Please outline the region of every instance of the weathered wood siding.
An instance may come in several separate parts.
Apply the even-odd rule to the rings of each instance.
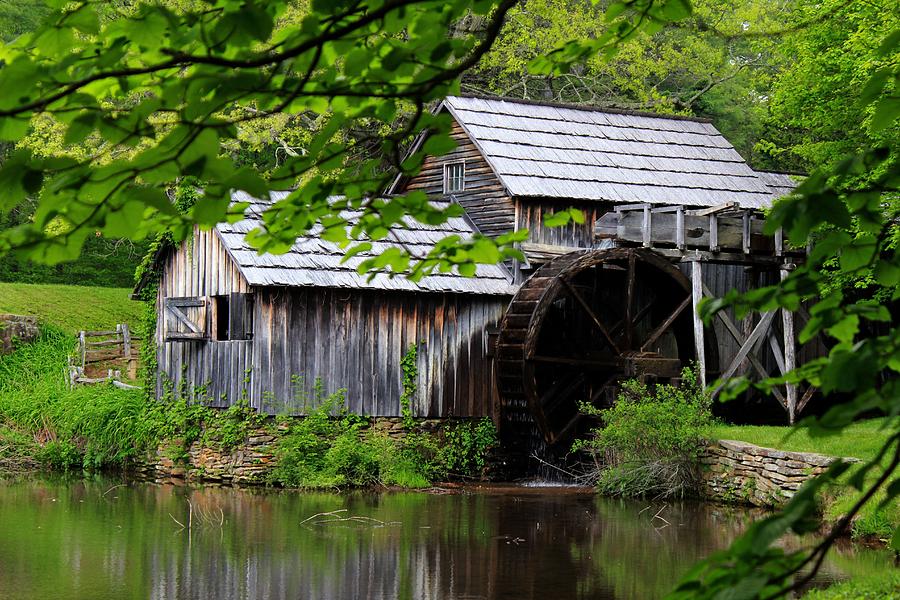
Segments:
[[[159,370],[156,392],[161,395],[170,384],[174,390],[196,397],[201,390],[213,406],[227,406],[239,399],[244,389],[249,387],[245,381],[245,373],[250,366],[250,341],[221,341],[209,340],[187,341],[166,341],[167,320],[164,307],[166,298],[193,297],[205,297],[250,291],[246,282],[227,253],[214,231],[202,231],[197,228],[192,238],[170,253],[163,265],[158,295],[157,355]],[[205,311],[205,331],[211,331],[212,311]]]
[[[612,209],[613,204],[591,201],[587,201],[550,199],[546,200],[525,198],[516,198],[515,203],[517,230],[527,228],[529,232],[528,240],[533,243],[581,248],[590,248],[594,246],[594,225],[601,216]],[[548,227],[544,225],[545,215],[570,208],[576,208],[582,211],[586,221],[580,225],[572,221],[561,227]]]
[[[455,294],[388,292],[318,288],[265,288],[258,291],[255,299],[252,392],[253,404],[267,413],[302,414],[313,395],[314,380],[319,377],[326,392],[346,388],[348,406],[353,412],[375,416],[401,416],[402,371],[400,362],[411,343],[418,344],[418,369],[417,394],[411,406],[415,416],[490,416],[496,401],[492,360],[486,356],[485,327],[497,325],[508,299]]]
[[[443,197],[443,176],[445,164],[464,160],[466,164],[465,171],[465,190],[453,193],[456,200],[465,208],[468,215],[483,234],[493,236],[514,230],[514,208],[501,183],[472,141],[458,124],[454,123],[451,135],[459,146],[451,153],[438,157],[426,156],[421,172],[395,191],[402,192],[416,190],[424,190],[430,197]]]

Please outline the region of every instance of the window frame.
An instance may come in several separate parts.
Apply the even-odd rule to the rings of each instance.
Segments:
[[[443,166],[443,191],[444,195],[465,191],[466,185],[466,160],[461,160],[459,161],[445,162]],[[460,167],[461,171],[458,177],[451,177],[451,169],[454,167]],[[459,183],[459,189],[451,189],[450,182],[458,179]]]

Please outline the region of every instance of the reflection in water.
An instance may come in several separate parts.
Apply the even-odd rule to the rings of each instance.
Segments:
[[[97,481],[0,483],[0,599],[103,599],[362,598],[383,599],[571,598],[650,599],[662,596],[694,561],[728,544],[753,516],[750,511],[689,503],[670,504],[608,500],[574,490],[482,488],[459,494],[388,493],[327,494],[182,487]],[[889,562],[885,554],[869,552],[860,557],[841,556],[841,568],[868,560],[874,569]]]

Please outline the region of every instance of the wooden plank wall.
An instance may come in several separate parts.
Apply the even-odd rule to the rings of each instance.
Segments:
[[[214,232],[196,229],[192,238],[179,246],[164,262],[158,295],[158,323],[156,336],[159,373],[157,384],[157,395],[164,393],[164,382],[168,381],[176,390],[182,389],[190,394],[197,388],[205,388],[205,393],[213,406],[227,406],[241,397],[243,388],[250,387],[244,382],[246,370],[250,368],[250,341],[165,341],[167,323],[163,307],[167,297],[204,297],[237,292],[248,292],[250,288]],[[212,311],[206,311],[206,332],[211,330]]]
[[[315,377],[320,377],[326,392],[347,388],[347,405],[353,412],[375,416],[400,416],[401,359],[411,343],[418,343],[418,393],[412,408],[415,416],[491,416],[496,401],[492,360],[486,356],[485,327],[498,324],[509,299],[502,297],[483,297],[455,294],[388,292],[318,288],[268,288],[259,290],[255,298],[252,395],[254,405],[268,413],[302,414],[312,395]]]
[[[593,229],[596,221],[604,214],[612,210],[612,205],[608,203],[570,200],[545,200],[522,198],[516,198],[515,202],[517,229],[529,228],[529,241],[533,243],[562,246],[589,248],[594,246],[594,236]],[[584,213],[585,221],[582,225],[570,221],[566,226],[550,228],[543,225],[545,214],[551,213],[570,208],[578,208]]]
[[[466,164],[466,189],[453,195],[466,210],[469,217],[484,235],[494,236],[514,230],[514,208],[501,183],[471,140],[458,124],[454,122],[451,134],[459,146],[451,153],[438,157],[426,156],[421,172],[406,183],[399,191],[423,190],[431,197],[443,197],[443,164],[465,160]]]

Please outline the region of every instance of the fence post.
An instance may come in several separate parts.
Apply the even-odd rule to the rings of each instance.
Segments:
[[[123,354],[126,359],[131,359],[131,339],[130,332],[129,328],[127,324],[122,324],[117,326],[121,330],[123,346]]]

